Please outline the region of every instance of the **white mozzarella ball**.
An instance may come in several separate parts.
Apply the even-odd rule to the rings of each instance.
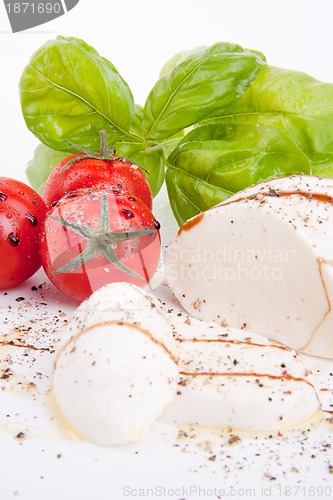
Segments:
[[[99,445],[121,444],[136,441],[140,439],[174,396],[178,375],[177,365],[173,352],[173,341],[171,327],[158,302],[148,293],[132,285],[121,283],[113,283],[106,286],[96,292],[79,307],[64,334],[56,359],[53,386],[56,401],[67,422],[86,440]]]

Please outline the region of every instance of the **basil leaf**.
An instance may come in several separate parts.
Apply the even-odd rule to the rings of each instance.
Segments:
[[[176,65],[168,72],[158,80],[149,95],[145,103],[143,120],[145,137],[152,141],[162,140],[174,135],[179,131],[211,116],[219,115],[219,109],[235,101],[241,97],[246,89],[256,77],[265,64],[263,56],[244,49],[238,45],[225,43],[218,43],[208,48],[193,50],[185,59],[181,56],[175,60]]]
[[[232,106],[227,107],[222,111],[226,121],[247,123],[270,124],[280,128],[288,134],[293,141],[309,158],[315,169],[324,163],[328,166],[332,162],[333,142],[333,84],[321,82],[304,73],[268,66],[266,66],[241,99]]]
[[[171,206],[177,220],[180,225],[189,218],[217,204],[236,192],[271,177],[291,175],[297,173],[311,173],[311,162],[308,156],[300,150],[286,130],[268,124],[246,123],[224,123],[222,118],[213,123],[200,126],[187,134],[178,146],[169,157],[166,175],[166,182]]]
[[[69,154],[68,152],[55,150],[43,144],[39,144],[35,149],[33,158],[28,163],[26,170],[26,176],[32,187],[40,194],[42,194],[43,186],[49,174],[53,168]]]
[[[172,208],[179,223],[225,199],[229,195],[268,178],[297,173],[303,173],[333,177],[333,84],[323,83],[303,73],[266,66],[239,100],[220,111],[223,116],[216,120],[207,120],[187,135],[169,157],[166,178]]]
[[[126,157],[138,164],[147,174],[151,190],[154,197],[156,196],[164,182],[164,178],[165,164],[160,151],[149,152],[144,150],[142,143],[137,142],[122,142],[115,145],[117,153]]]
[[[169,60],[163,65],[160,71],[160,78],[165,75],[170,71],[175,68],[178,64],[190,56],[200,51],[208,48],[205,46],[200,46],[193,49],[186,51],[184,51],[177,53]]]
[[[136,163],[146,171],[154,197],[158,193],[164,181],[164,171],[165,167],[162,155],[160,151],[156,151],[145,153],[142,142],[127,141],[115,144],[117,154],[119,154],[129,158]],[[41,194],[42,194],[44,184],[52,169],[63,159],[74,151],[58,151],[43,144],[39,144],[35,149],[33,158],[29,161],[26,170],[26,177],[33,188]],[[135,115],[132,122],[131,128],[131,132],[140,134],[142,127],[142,107],[135,105],[136,109]]]
[[[147,152],[145,143],[142,137],[142,124],[143,110],[142,106],[135,104],[135,112],[130,129],[133,135],[137,137],[137,139],[133,138],[114,144],[117,154],[127,157],[139,165],[147,175],[153,196],[156,196],[160,189],[164,181],[164,173],[165,167],[161,152],[157,150],[150,153]]]
[[[168,140],[155,144],[150,144],[142,139],[135,140],[131,140],[120,142],[115,145],[117,153],[129,158],[140,166],[147,174],[147,175],[154,198],[156,196],[163,184],[165,175],[165,168],[166,158],[184,135],[182,131]],[[131,126],[131,132],[139,137],[142,136],[142,127],[143,109],[141,105],[135,104],[135,114]]]
[[[23,72],[20,82],[21,105],[24,118],[29,129],[45,144],[56,149],[63,150],[69,147],[62,141],[65,139],[94,150],[99,149],[99,130],[106,130],[108,141],[112,144],[127,137],[134,112],[133,96],[128,86],[111,63],[99,55],[97,51],[81,40],[74,38],[57,37],[43,45],[33,56],[30,62]]]

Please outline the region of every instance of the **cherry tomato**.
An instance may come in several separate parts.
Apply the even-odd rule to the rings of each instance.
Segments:
[[[0,289],[6,289],[17,285],[23,282],[33,275],[39,268],[41,264],[39,253],[39,240],[42,223],[46,214],[46,207],[44,201],[32,188],[17,180],[4,177],[0,177]]]
[[[89,157],[84,157],[79,153],[70,156],[61,161],[51,172],[45,184],[43,192],[43,198],[47,206],[50,207],[68,193],[84,188],[93,188],[102,189],[115,188],[123,191],[141,199],[151,210],[152,206],[152,194],[148,180],[140,168],[135,164],[124,158],[115,157],[114,159],[101,159]]]
[[[151,279],[158,265],[160,253],[160,245],[159,224],[155,219],[148,207],[138,198],[113,189],[107,190],[90,190],[85,189],[70,194],[62,198],[59,203],[48,212],[45,222],[40,244],[42,264],[46,273],[55,286],[65,294],[81,302],[102,286],[110,282],[125,281],[144,287]]]

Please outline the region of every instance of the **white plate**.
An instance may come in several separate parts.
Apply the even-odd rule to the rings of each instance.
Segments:
[[[332,478],[333,469],[332,444],[333,415],[325,414],[294,429],[260,435],[240,433],[231,429],[216,431],[175,427],[161,422],[156,423],[142,442],[134,445],[105,448],[82,442],[68,430],[58,418],[50,389],[52,378],[54,353],[64,325],[77,305],[57,292],[48,281],[43,272],[39,272],[20,287],[1,295],[1,342],[5,344],[0,346],[0,500],[16,498],[24,500],[86,500],[91,499],[106,500],[126,498],[160,498],[188,499],[233,497],[238,498],[310,498],[329,498],[333,493]],[[328,410],[333,401],[332,361],[306,357],[306,362],[312,367],[320,397]],[[155,203],[155,215],[162,222],[164,244],[175,234],[176,226],[163,191]],[[167,287],[163,282],[154,291],[163,301],[167,310],[182,311]],[[162,280],[157,276],[155,284]]]

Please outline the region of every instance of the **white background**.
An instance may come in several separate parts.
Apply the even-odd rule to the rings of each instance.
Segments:
[[[59,35],[81,37],[112,62],[131,87],[136,102],[143,104],[147,95],[157,79],[161,66],[177,52],[220,41],[234,42],[248,48],[264,52],[270,64],[304,71],[324,81],[333,81],[333,2],[329,0],[174,0],[163,1],[155,0],[80,0],[79,4],[71,11],[51,22],[20,33],[12,34],[4,5],[0,2],[0,61],[1,67],[0,88],[1,92],[0,123],[0,141],[2,152],[0,164],[0,174],[25,179],[25,167],[32,154],[37,141],[27,129],[21,116],[18,83],[23,69],[34,51],[46,41]]]

